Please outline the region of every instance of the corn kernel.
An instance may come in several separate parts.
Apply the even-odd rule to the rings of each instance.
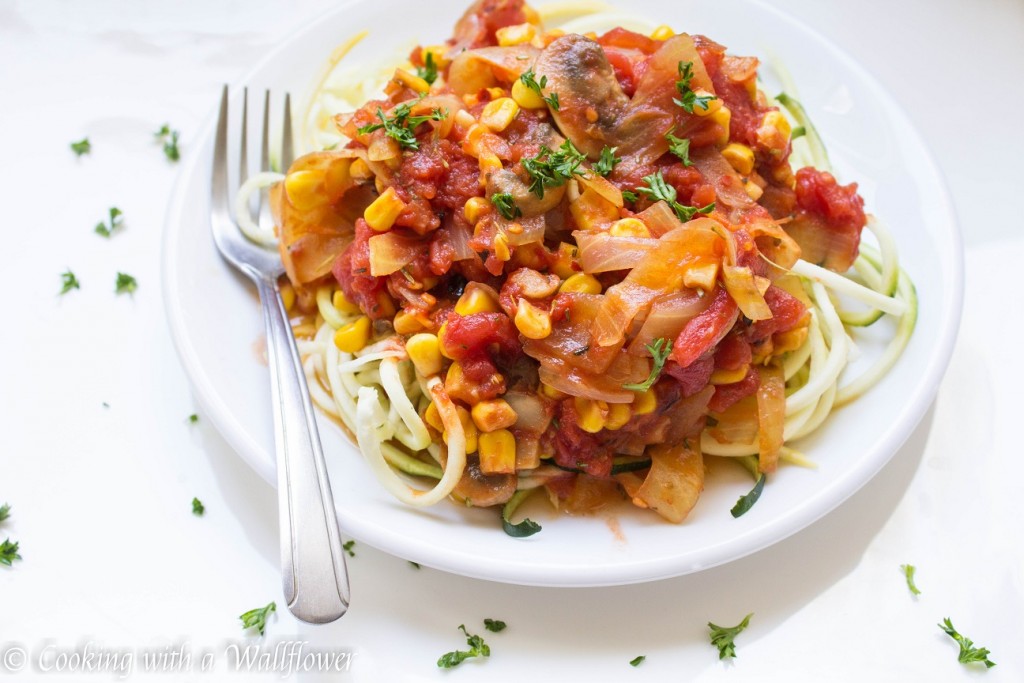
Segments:
[[[440,69],[444,68],[450,62],[445,57],[449,49],[446,45],[434,45],[432,46],[426,46],[422,47],[420,57],[424,64],[426,64],[428,54],[432,55],[433,63]]]
[[[286,283],[280,286],[280,295],[286,312],[290,312],[295,304],[296,298],[296,294],[294,289],[290,283]]]
[[[752,181],[745,183],[744,188],[749,197],[755,201],[759,200],[763,193],[763,189],[756,183]]]
[[[366,316],[361,316],[355,320],[337,329],[334,334],[334,342],[336,347],[341,351],[348,353],[356,353],[365,347],[369,340],[370,336],[371,324],[370,319]]]
[[[403,84],[418,93],[429,93],[430,85],[425,79],[399,68],[395,72],[395,80]]]
[[[289,203],[300,211],[309,211],[327,203],[328,199],[322,191],[324,175],[321,171],[307,170],[300,170],[289,173],[285,179],[285,189]]]
[[[539,389],[541,395],[554,400],[558,400],[566,398],[569,395],[545,383],[541,383]]]
[[[519,44],[528,43],[536,36],[536,26],[529,23],[507,26],[498,29],[495,33],[499,46],[505,47]]]
[[[559,291],[565,293],[576,293],[599,294],[602,292],[602,287],[599,281],[592,275],[581,273],[575,273],[566,279],[560,286]]]
[[[396,313],[392,322],[396,333],[407,336],[415,334],[424,330],[424,326],[416,315],[410,314],[403,310],[401,310]]]
[[[361,313],[360,308],[355,304],[349,301],[343,291],[339,289],[334,292],[332,296],[332,303],[335,309],[341,313],[351,315],[355,315]]]
[[[521,108],[534,110],[545,108],[547,106],[541,95],[517,78],[513,84],[511,90],[511,94],[512,98]]]
[[[481,186],[486,186],[487,182],[487,177],[491,174],[496,172],[502,170],[503,166],[501,159],[492,152],[483,152],[478,158],[478,164],[481,172],[480,177]]]
[[[506,429],[500,429],[492,432],[481,434],[479,438],[479,454],[481,471],[486,474],[515,474],[516,441],[512,433]]]
[[[644,415],[652,413],[657,406],[657,397],[653,388],[637,395],[632,405],[632,410],[634,415]]]
[[[621,403],[609,404],[609,410],[607,419],[605,425],[605,429],[612,430],[617,430],[622,428],[631,419],[632,412],[629,404]]]
[[[752,149],[746,145],[738,143],[730,143],[722,150],[721,154],[740,175],[747,176],[752,172],[754,165],[755,158]]]
[[[467,130],[473,125],[477,123],[476,119],[473,116],[468,110],[460,109],[454,116],[454,122],[460,126]]]
[[[693,114],[702,117],[710,116],[718,112],[723,106],[722,100],[710,92],[702,88],[697,88],[693,91],[698,98],[709,97],[710,99],[705,101],[707,108],[701,104],[695,104],[693,107]]]
[[[471,197],[464,205],[463,213],[467,221],[472,225],[476,225],[480,218],[491,210],[491,205],[489,201],[482,197]]]
[[[365,181],[374,177],[374,175],[365,161],[360,158],[356,158],[351,165],[349,171],[352,178],[357,181]]]
[[[730,138],[731,111],[728,107],[723,105],[711,115],[711,120],[718,124],[723,130],[722,136],[715,143],[719,145],[726,145]]]
[[[498,132],[505,130],[512,122],[518,114],[520,107],[512,98],[506,97],[501,97],[488,103],[484,108],[480,116],[480,121],[493,131]]]
[[[437,374],[441,371],[443,361],[441,356],[439,342],[437,336],[429,333],[417,333],[407,340],[405,346],[408,355],[419,374],[425,377],[430,377]]]
[[[650,238],[651,235],[646,225],[639,219],[630,217],[618,220],[610,226],[609,232],[612,236],[623,237]]]
[[[530,339],[538,340],[548,337],[552,331],[550,315],[549,313],[531,304],[525,299],[520,299],[514,319],[515,324],[520,333]]]
[[[486,289],[478,285],[467,287],[455,306],[455,312],[462,316],[466,316],[477,313],[501,312],[500,304],[494,299]]]
[[[675,34],[672,28],[666,25],[660,25],[651,33],[650,37],[654,40],[664,41],[674,36]]]
[[[574,405],[578,418],[578,425],[581,429],[590,433],[596,433],[601,431],[605,426],[609,412],[609,408],[607,403],[603,401],[587,399],[580,397],[574,397]]]
[[[735,370],[719,369],[715,369],[712,373],[709,379],[709,383],[713,385],[719,385],[732,384],[743,380],[746,376],[750,367],[746,364]]]
[[[426,409],[423,416],[424,421],[438,432],[444,432],[444,426],[435,403],[431,402]]]
[[[693,289],[700,289],[706,292],[710,291],[714,288],[718,276],[719,264],[715,262],[699,265],[695,265],[687,268],[683,275],[683,284],[687,287]]]
[[[401,212],[406,208],[406,204],[396,195],[394,188],[389,187],[364,210],[364,218],[368,225],[377,232],[383,232],[390,229]]]
[[[783,150],[790,141],[791,131],[791,125],[784,115],[778,110],[772,110],[765,114],[756,132],[758,142],[769,149],[777,151]]]
[[[805,342],[808,336],[808,327],[805,325],[790,330],[773,335],[772,339],[774,347],[773,354],[778,355],[786,352],[798,350]]]
[[[561,278],[565,279],[580,271],[578,268],[574,268],[574,260],[577,254],[577,248],[569,243],[561,242],[555,255],[555,261],[551,266],[550,270]]]
[[[464,432],[466,448],[466,453],[470,454],[477,451],[478,447],[478,431],[470,416],[469,412],[463,406],[456,406],[457,413]],[[445,430],[442,434],[443,441],[448,444],[448,434]]]
[[[493,244],[494,250],[494,255],[497,260],[503,262],[508,261],[511,257],[511,251],[508,245],[508,240],[504,233],[499,233],[494,238]]]
[[[479,431],[487,433],[513,426],[517,420],[517,415],[514,409],[505,400],[499,399],[482,401],[471,408],[471,416]]]
[[[439,342],[439,349],[443,357],[447,358],[451,360],[453,358],[449,351],[445,347],[445,341],[447,326],[447,322],[444,322],[439,329],[437,335]]]

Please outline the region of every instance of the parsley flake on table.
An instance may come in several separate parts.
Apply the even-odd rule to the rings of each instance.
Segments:
[[[418,126],[427,121],[441,121],[447,117],[447,111],[442,112],[439,108],[433,109],[431,114],[422,116],[411,116],[411,105],[406,102],[395,107],[391,117],[387,117],[379,106],[376,114],[381,123],[368,125],[357,128],[358,135],[364,135],[383,128],[386,135],[397,141],[401,147],[415,151],[419,149],[419,143],[415,136],[415,131]]]
[[[178,146],[179,136],[179,131],[170,129],[169,124],[165,124],[154,134],[157,140],[163,144],[163,150],[166,157],[169,161],[175,162],[180,159],[180,150]]]
[[[677,201],[677,190],[665,181],[662,171],[658,169],[656,173],[643,177],[646,187],[635,188],[637,192],[644,195],[653,201],[665,201],[673,210],[681,221],[685,222],[691,220],[695,214],[707,214],[714,210],[715,206],[713,202],[702,208],[683,205]]]
[[[276,602],[271,602],[265,606],[248,611],[239,616],[245,629],[256,628],[261,636],[265,634],[267,618],[271,613],[276,611]]]
[[[496,633],[503,631],[507,626],[506,622],[500,620],[496,620],[488,618],[485,618],[484,621],[485,628],[489,631]]]
[[[948,617],[938,626],[958,644],[960,648],[958,659],[960,663],[967,664],[977,662],[983,663],[987,669],[997,665],[987,658],[991,653],[987,648],[975,648],[972,640],[962,635],[957,631]]]
[[[62,282],[62,287],[59,294],[63,295],[69,292],[73,289],[80,289],[80,283],[75,274],[69,269],[61,274]]]
[[[351,540],[344,542],[342,547],[345,552],[347,552],[350,557],[355,557],[355,553],[353,549],[355,545],[355,540]]]
[[[205,507],[201,501],[197,498],[195,496],[192,500],[192,511],[194,515],[199,516],[203,516],[205,512]]]
[[[115,231],[123,227],[123,212],[116,207],[112,207],[108,210],[109,216],[109,222],[99,222],[93,230],[98,234],[107,238],[111,237]]]
[[[649,377],[643,383],[637,384],[624,384],[622,388],[637,392],[644,392],[650,389],[658,378],[668,358],[672,351],[672,347],[666,338],[659,338],[644,347],[652,354],[653,362]]]
[[[612,147],[604,146],[601,152],[598,160],[592,167],[594,171],[599,175],[606,177],[613,171],[615,166],[623,160],[615,155],[618,147]]]
[[[0,546],[0,565],[12,566],[13,561],[22,559],[18,552],[20,543],[16,542],[11,543],[8,537]]]
[[[587,158],[573,144],[570,140],[566,140],[558,150],[552,150],[546,146],[542,146],[536,156],[522,159],[522,165],[531,179],[530,190],[539,198],[543,198],[546,189],[562,186],[576,175],[582,174],[581,165]]]
[[[87,137],[79,141],[70,143],[70,147],[77,157],[80,157],[91,152],[91,143]]]
[[[4,521],[10,517],[10,512],[11,508],[10,504],[6,503],[2,506],[0,506],[0,522]]]
[[[915,578],[916,567],[914,565],[907,564],[899,566],[904,574],[908,588],[912,594],[916,596],[921,594],[921,591],[916,587]]]
[[[710,630],[710,641],[712,645],[718,648],[720,659],[736,657],[734,639],[741,632],[746,629],[753,614],[749,613],[736,627],[722,627],[709,622],[707,623]]]
[[[119,294],[126,293],[131,294],[135,292],[138,285],[136,280],[133,276],[118,271],[115,284],[115,293]]]
[[[500,215],[509,221],[522,216],[522,212],[516,203],[511,193],[506,192],[504,193],[496,193],[491,196],[490,201],[497,209]]]
[[[441,656],[437,661],[438,668],[452,668],[462,663],[467,659],[477,657],[490,657],[490,648],[479,635],[468,634],[464,625],[458,627],[467,637],[467,644],[471,648],[468,651],[460,650],[449,652]]]
[[[677,66],[679,78],[675,84],[680,97],[673,99],[674,103],[681,107],[688,113],[694,113],[694,107],[699,106],[705,111],[709,110],[711,101],[718,98],[712,94],[700,95],[689,87],[693,76],[693,62],[686,62],[680,61]]]
[[[199,419],[198,415],[194,413],[187,418],[190,424],[194,424],[198,423]]]
[[[631,660],[629,664],[634,667],[638,667],[644,660],[645,662],[646,656],[644,655],[640,655]]]

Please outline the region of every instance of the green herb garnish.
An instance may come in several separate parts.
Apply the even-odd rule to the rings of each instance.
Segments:
[[[11,543],[8,537],[0,546],[0,565],[12,566],[13,561],[22,559],[18,552],[19,548],[19,542],[15,542]]]
[[[555,111],[560,111],[560,106],[559,97],[557,92],[552,92],[549,96],[541,98]]]
[[[916,586],[914,578],[916,568],[914,565],[907,564],[899,566],[904,573],[908,588],[912,594],[916,596],[921,594],[921,592]]]
[[[759,498],[763,490],[766,479],[766,475],[762,473],[753,487],[750,492],[740,497],[731,510],[731,513],[734,518],[740,517],[752,508]]]
[[[424,67],[417,67],[416,70],[417,75],[429,84],[433,84],[437,78],[438,74],[437,64],[434,60],[432,52],[427,52],[424,62]]]
[[[163,142],[163,150],[166,157],[169,161],[175,162],[180,159],[180,151],[178,146],[179,136],[179,131],[175,130],[171,130],[169,124],[165,124],[154,134],[158,142]]]
[[[650,389],[658,378],[672,350],[672,348],[667,339],[663,338],[658,338],[651,343],[645,346],[652,356],[653,363],[649,377],[643,383],[637,384],[624,384],[622,388],[637,392],[644,392]]]
[[[201,501],[198,498],[194,497],[192,501],[192,511],[194,515],[199,516],[203,516],[205,512],[205,507]]]
[[[988,659],[990,652],[987,648],[975,648],[972,640],[964,636],[957,632],[950,619],[948,617],[943,620],[943,623],[937,626],[958,643],[960,650],[958,657],[959,662],[965,664],[976,662],[981,662],[988,668],[995,666],[995,663]]]
[[[126,273],[118,272],[116,277],[115,288],[115,293],[119,294],[126,293],[133,294],[136,290],[138,285],[136,279],[132,276]]]
[[[114,232],[122,227],[123,221],[123,212],[119,209],[115,207],[111,207],[108,212],[109,214],[109,223],[100,222],[96,226],[94,230],[97,234],[107,238],[111,237]]]
[[[508,626],[504,621],[485,618],[484,621],[485,628],[489,631],[497,633],[502,631]]]
[[[693,62],[686,62],[680,61],[678,64],[678,73],[680,77],[676,82],[676,88],[681,97],[673,99],[674,103],[681,107],[688,113],[692,114],[695,106],[700,106],[704,111],[708,111],[710,106],[709,102],[718,98],[713,95],[698,95],[689,87],[693,76]]]
[[[0,506],[0,522],[2,522],[9,518],[11,506],[6,503],[2,506]]]
[[[91,152],[91,144],[87,136],[80,141],[70,143],[70,148],[78,157]]]
[[[265,634],[266,624],[269,614],[276,611],[276,602],[271,602],[265,606],[248,611],[239,616],[243,625],[243,629],[256,628],[261,636]]]
[[[530,189],[538,198],[543,198],[545,189],[561,186],[576,175],[581,173],[580,166],[587,158],[572,144],[571,140],[566,140],[556,152],[543,145],[535,157],[522,159],[522,164],[531,179]]]
[[[493,194],[490,198],[491,203],[495,206],[500,214],[507,220],[511,220],[522,216],[522,212],[516,203],[514,198],[511,193],[506,192]]]
[[[436,665],[440,668],[452,668],[460,664],[467,659],[481,656],[486,657],[490,657],[490,649],[480,636],[469,634],[466,630],[464,625],[460,625],[459,628],[467,637],[467,643],[471,649],[467,651],[457,650],[444,654],[438,660]]]
[[[529,68],[526,72],[522,73],[519,79],[522,83],[537,94],[543,97],[542,89],[547,86],[547,76],[542,76],[539,82],[536,79],[536,75],[532,68]]]
[[[669,132],[664,136],[669,143],[669,151],[683,162],[684,166],[691,166],[693,165],[689,158],[689,154],[690,140],[676,137]]]
[[[629,663],[631,666],[636,667],[640,665],[647,657],[644,655],[640,655],[631,660]]]
[[[194,413],[190,415],[187,418],[190,424],[194,424],[198,423],[199,419],[199,416]]]
[[[648,186],[636,188],[637,192],[644,195],[653,201],[665,201],[673,210],[681,221],[685,222],[691,220],[695,214],[707,214],[714,210],[715,206],[713,202],[704,207],[700,208],[684,205],[676,201],[678,191],[672,186],[667,184],[661,170],[642,179]]]
[[[62,288],[58,294],[63,295],[69,292],[73,289],[80,289],[80,283],[75,274],[74,274],[69,268],[67,271],[61,274],[62,282]]]
[[[708,621],[708,626],[710,630],[711,644],[718,648],[720,659],[736,657],[734,639],[741,632],[746,629],[753,614],[749,613],[736,627],[720,627]]]
[[[597,174],[606,177],[613,171],[615,166],[623,160],[614,155],[618,147],[610,147],[604,146],[601,152],[599,159],[592,167]]]
[[[403,103],[394,108],[391,118],[386,116],[381,108],[377,108],[377,116],[382,123],[376,124],[369,124],[356,129],[359,135],[367,134],[383,128],[386,135],[397,141],[401,147],[412,150],[419,150],[419,144],[414,132],[418,126],[427,121],[441,121],[447,117],[447,111],[442,112],[439,108],[435,108],[430,115],[416,116],[411,116],[411,104]]]
[[[624,202],[632,203],[635,204],[639,199],[639,195],[635,192],[628,190],[623,190],[622,194]]]
[[[508,536],[519,538],[523,538],[531,536],[542,530],[542,526],[527,518],[520,522],[515,524],[511,523],[511,516],[522,502],[532,493],[531,489],[516,491],[503,507],[501,515],[503,529]]]
[[[355,540],[350,540],[345,542],[342,547],[345,552],[351,557],[355,557],[355,553],[353,549],[355,545]]]

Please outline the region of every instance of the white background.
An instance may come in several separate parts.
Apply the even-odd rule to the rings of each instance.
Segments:
[[[1024,4],[1016,0],[822,2],[775,0],[856,57],[893,93],[927,140],[951,187],[968,248],[965,314],[956,352],[936,404],[920,428],[880,475],[843,506],[805,531],[754,556],[693,576],[631,587],[564,590],[513,587],[445,575],[357,545],[350,563],[354,607],[343,620],[327,627],[307,627],[282,612],[270,620],[268,637],[304,640],[357,653],[349,680],[620,680],[1021,680],[1024,675],[1024,551],[1018,525],[1020,340],[1020,170],[1024,152],[1019,113],[1024,110]],[[0,0],[0,197],[4,198],[5,315],[0,330],[0,501],[13,505],[0,537],[20,541],[24,560],[0,571],[0,653],[23,646],[33,660],[47,644],[135,650],[174,643],[215,651],[222,671],[228,642],[245,642],[237,615],[280,597],[275,493],[224,444],[209,421],[187,422],[196,407],[170,341],[159,288],[160,232],[176,169],[152,142],[152,132],[166,121],[182,132],[182,153],[210,116],[221,84],[238,79],[275,43],[334,4],[330,2]],[[946,615],[999,664],[983,674],[957,664],[955,645],[934,626]],[[465,646],[458,624],[487,637],[492,658],[443,673],[433,665],[440,653]],[[723,665],[707,641],[706,621],[732,625],[752,610],[756,616],[738,641],[739,659]],[[91,230],[115,204],[126,213],[126,230],[107,242]],[[113,295],[118,270],[136,275],[140,287],[133,297]],[[919,599],[910,597],[898,569],[906,561],[918,565]],[[60,273],[71,267],[83,289],[59,298]],[[89,135],[94,152],[76,160],[67,143]],[[510,623],[504,634],[487,634],[481,626],[486,616]],[[193,495],[207,504],[205,518],[190,514]],[[246,680],[245,675],[195,676],[199,680]],[[634,670],[627,662],[641,653],[648,659]],[[28,668],[17,679],[47,678]]]

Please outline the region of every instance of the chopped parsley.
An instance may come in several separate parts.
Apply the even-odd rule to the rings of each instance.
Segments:
[[[559,97],[557,92],[552,92],[549,96],[541,98],[555,111],[560,111],[560,106]]]
[[[0,522],[2,522],[9,518],[11,506],[7,502],[2,506],[0,506]]]
[[[741,632],[746,629],[753,614],[749,613],[736,627],[722,627],[709,622],[707,623],[710,630],[710,643],[719,649],[719,659],[736,657],[734,639]]]
[[[740,517],[752,508],[759,498],[763,490],[766,479],[766,475],[762,473],[753,487],[750,492],[740,497],[731,510],[731,513],[734,518]]]
[[[345,542],[342,547],[345,552],[351,557],[355,557],[355,553],[353,549],[355,545],[355,540],[350,540]]]
[[[199,419],[198,415],[194,413],[187,418],[190,424],[194,424],[198,423]]]
[[[79,141],[70,143],[70,148],[78,157],[91,152],[91,144],[87,136]]]
[[[356,129],[359,135],[367,134],[383,128],[386,135],[397,141],[402,148],[413,150],[419,150],[419,143],[415,136],[415,129],[426,121],[441,121],[447,117],[447,111],[442,112],[439,108],[435,108],[430,115],[416,116],[411,116],[411,104],[403,103],[394,108],[393,114],[390,118],[386,116],[381,108],[377,108],[377,116],[381,123],[377,124],[369,124]]]
[[[429,84],[433,84],[437,78],[438,74],[437,63],[434,61],[433,52],[427,52],[424,62],[424,67],[416,67],[416,74]]]
[[[907,586],[911,593],[916,596],[921,594],[921,592],[916,586],[914,578],[916,568],[914,565],[906,564],[900,566],[905,576]]]
[[[669,143],[669,151],[683,162],[684,166],[691,166],[693,165],[689,158],[689,154],[690,140],[673,136],[670,131],[664,136]]]
[[[987,648],[974,648],[973,641],[957,632],[950,619],[947,616],[938,626],[958,644],[960,648],[958,659],[960,663],[967,664],[977,662],[981,662],[989,669],[996,664],[987,658],[991,653]]]
[[[541,531],[542,526],[527,518],[520,522],[515,524],[511,522],[511,516],[522,502],[532,493],[532,489],[526,489],[515,492],[509,500],[503,505],[501,516],[503,529],[507,535],[517,538],[523,538],[531,536]],[[552,420],[558,429],[557,418]]]
[[[265,634],[266,624],[269,614],[276,611],[276,602],[271,602],[263,607],[250,610],[244,613],[240,617],[244,629],[256,628],[261,636]]]
[[[421,569],[421,565],[419,563],[412,561],[408,561],[408,564],[413,567],[413,568],[418,570]]]
[[[672,347],[666,338],[659,338],[644,347],[650,352],[653,359],[653,363],[649,377],[643,383],[637,384],[624,384],[622,388],[637,392],[644,392],[650,389],[658,378],[672,350]]]
[[[192,501],[192,511],[194,515],[199,516],[203,516],[205,512],[205,507],[201,501],[198,498],[194,497]]]
[[[179,136],[179,131],[171,129],[169,125],[165,123],[154,135],[158,142],[163,143],[163,151],[166,157],[170,161],[175,162],[180,159],[180,151],[178,146]]]
[[[440,668],[452,668],[460,664],[467,659],[475,657],[490,657],[490,649],[480,636],[467,633],[464,625],[460,625],[459,628],[467,637],[467,644],[471,649],[467,651],[458,650],[446,653],[437,660],[437,666]]]
[[[11,543],[8,537],[0,546],[0,565],[12,566],[13,561],[22,559],[18,552],[20,543],[16,542]]]
[[[560,105],[558,94],[553,91],[547,98],[543,94],[543,89],[547,84],[547,76],[542,76],[537,82],[535,73],[531,67],[520,76],[519,80],[527,87],[538,95],[555,111],[559,111]]]
[[[623,200],[626,202],[635,204],[639,199],[639,195],[635,192],[628,190],[623,190],[622,192]]]
[[[598,161],[592,167],[597,174],[606,177],[613,171],[615,166],[623,160],[614,155],[618,147],[611,147],[605,146],[602,150]]]
[[[638,667],[647,657],[644,655],[640,655],[631,660],[629,664],[634,667]]]
[[[80,283],[75,274],[74,274],[69,268],[67,271],[61,274],[62,282],[62,288],[58,294],[63,295],[69,292],[73,289],[80,289]]]
[[[684,109],[688,113],[694,113],[694,106],[699,106],[705,111],[709,110],[711,101],[717,99],[714,95],[699,95],[691,89],[690,85],[693,75],[693,62],[686,62],[680,61],[678,64],[678,73],[680,78],[676,82],[676,88],[679,93],[680,97],[673,99],[673,102]]]
[[[587,158],[572,144],[571,140],[566,140],[556,152],[543,145],[535,157],[522,159],[522,164],[531,179],[530,189],[538,198],[543,198],[545,189],[562,186],[576,175],[581,173],[580,166]]]
[[[636,188],[637,192],[644,195],[653,201],[665,201],[673,210],[681,221],[689,221],[696,214],[707,214],[714,210],[715,206],[713,202],[702,208],[686,206],[676,201],[677,195],[676,189],[665,181],[662,171],[660,170],[655,173],[643,178],[647,186]]]
[[[135,278],[129,274],[118,272],[117,274],[115,286],[115,293],[119,294],[126,293],[131,294],[135,292],[138,286]]]
[[[123,221],[123,213],[118,207],[112,207],[108,210],[109,216],[109,223],[100,222],[96,226],[94,230],[97,234],[107,238],[111,237],[114,232],[122,227]]]
[[[493,194],[490,198],[491,203],[495,206],[500,214],[507,220],[511,220],[522,216],[522,212],[516,203],[511,193],[506,192]]]
[[[484,621],[485,628],[489,631],[496,633],[504,630],[508,626],[505,622],[501,620],[496,620],[488,618],[485,618]]]

